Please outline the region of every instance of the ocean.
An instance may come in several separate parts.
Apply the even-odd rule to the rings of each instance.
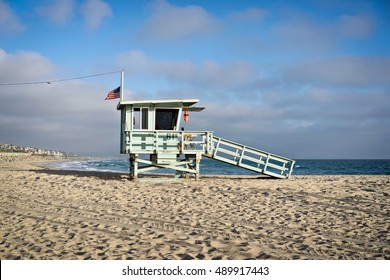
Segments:
[[[295,175],[390,175],[390,160],[362,160],[328,159],[324,160],[318,159],[312,160],[303,159],[297,160],[292,174]],[[89,171],[112,172],[126,173],[129,172],[129,162],[127,157],[125,158],[110,158],[96,159],[80,160],[56,163],[51,165],[51,167],[67,170]],[[238,167],[227,164],[206,158],[201,159],[200,170],[201,174],[212,175],[257,175],[257,173]],[[164,169],[159,169],[158,171],[154,171],[154,173],[170,174],[174,174],[174,170]]]

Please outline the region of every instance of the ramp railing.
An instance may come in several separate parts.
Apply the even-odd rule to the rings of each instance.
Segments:
[[[291,175],[295,161],[290,159],[266,152],[253,148],[218,137],[213,136],[212,141],[212,154],[205,154],[205,156],[212,158],[216,160],[250,170],[259,173],[278,178],[289,178]]]
[[[259,173],[278,178],[290,178],[295,162],[295,161],[287,158],[256,149],[218,137],[213,136],[213,132],[209,131],[141,131],[127,131],[125,135],[125,152],[129,154],[146,154],[155,155],[147,164],[156,165],[165,165],[178,170],[175,163],[179,154],[183,154],[187,157],[196,157],[197,161],[201,159],[201,155],[226,163]]]

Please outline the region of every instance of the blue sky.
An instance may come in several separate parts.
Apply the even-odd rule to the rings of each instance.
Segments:
[[[258,148],[296,159],[309,158],[390,158],[390,35],[390,1],[380,1],[176,1],[172,0],[136,1],[70,0],[8,1],[0,0],[0,85],[0,137],[0,142],[70,151],[81,154],[114,156],[119,154],[119,113],[116,109],[117,101],[103,101],[106,93],[120,84],[120,74],[56,83],[11,86],[3,84],[55,80],[125,69],[125,99],[170,98],[200,98],[200,105],[207,106],[204,112],[191,114],[186,129],[214,131],[216,135]]]

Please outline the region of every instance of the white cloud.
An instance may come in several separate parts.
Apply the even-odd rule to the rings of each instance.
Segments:
[[[288,69],[283,74],[284,78],[292,82],[295,82],[303,84],[320,84],[350,86],[379,86],[390,85],[390,58],[384,57],[352,57],[340,56],[342,57],[322,58],[312,59],[301,62],[295,66]]]
[[[29,51],[22,51],[12,54],[7,54],[4,50],[0,49],[0,79],[1,83],[23,82],[27,82],[36,81],[42,79],[46,79],[51,74],[55,71],[55,67],[51,61],[38,53]]]
[[[373,17],[366,15],[344,15],[339,18],[338,26],[340,30],[341,34],[350,37],[366,37],[372,33],[375,26],[375,23]]]
[[[229,63],[223,64],[219,64],[215,62],[211,61],[205,61],[202,66],[199,72],[199,78],[201,82],[205,87],[228,88],[244,87],[253,82],[258,78],[258,71],[254,66],[247,62],[243,61],[234,61]]]
[[[128,72],[129,72],[133,74],[138,74],[142,73],[143,74],[149,70],[150,64],[149,58],[147,57],[143,51],[137,50],[132,50],[122,53],[121,53],[117,56],[117,60],[118,62],[121,66],[122,67],[126,66],[127,73]]]
[[[152,71],[154,75],[164,77],[175,82],[181,83],[183,81],[187,82],[191,80],[196,77],[197,73],[196,66],[192,62],[188,60],[172,61],[168,60],[162,61],[158,61],[154,60],[156,61],[152,61],[151,67],[151,71]]]
[[[55,0],[50,4],[36,8],[38,14],[47,18],[52,22],[58,24],[66,24],[70,20],[73,15],[76,8],[80,8],[80,12],[83,17],[85,21],[86,26],[93,29],[99,27],[105,19],[112,16],[112,10],[109,4],[102,0],[86,0],[80,7],[76,7],[74,0]]]
[[[0,0],[0,34],[10,34],[19,32],[24,31],[25,27],[11,9],[5,2]]]
[[[134,50],[118,55],[118,62],[134,75],[151,75],[157,79],[162,77],[179,84],[187,84],[193,87],[199,87],[211,89],[219,89],[236,88],[241,86],[245,86],[257,79],[258,73],[256,68],[248,62],[242,61],[235,61],[223,64],[218,63],[214,61],[207,60],[199,64],[196,64],[188,60],[181,60],[177,61],[169,60],[158,60],[150,58],[144,53],[138,50]]]
[[[300,18],[293,20],[273,26],[270,30],[271,38],[274,39],[275,48],[286,50],[315,51],[319,50],[321,51],[329,49],[334,46],[334,34],[332,29],[326,25],[320,25],[308,19]]]
[[[216,30],[218,25],[215,19],[204,9],[198,6],[190,6],[182,7],[174,6],[163,0],[157,0],[151,5],[152,9],[152,13],[141,30],[142,36],[148,39],[174,39],[186,37],[192,35],[205,34],[209,34]]]
[[[85,4],[81,7],[81,12],[86,22],[87,27],[90,28],[95,28],[99,27],[106,18],[108,18],[112,17],[112,10],[109,4],[101,0],[87,0]]]
[[[47,5],[38,7],[37,9],[37,13],[42,16],[45,17],[52,22],[58,24],[62,24],[62,25],[68,22],[71,18],[73,14],[74,8],[74,0],[54,0],[52,3]]]
[[[249,8],[244,10],[232,13],[230,16],[230,18],[236,21],[241,22],[249,22],[247,21],[256,22],[262,22],[270,13],[268,10],[256,8]]]
[[[375,28],[375,18],[369,14],[342,15],[337,17],[326,17],[322,19],[314,18],[310,15],[301,11],[288,11],[284,16],[280,22],[271,26],[269,36],[276,49],[280,49],[284,51],[300,51],[304,52],[311,51],[316,51],[322,53],[324,51],[335,50],[348,40],[359,38],[368,38],[373,32]]]

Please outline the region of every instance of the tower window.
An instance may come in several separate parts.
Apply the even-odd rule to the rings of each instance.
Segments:
[[[156,122],[155,129],[158,130],[176,130],[177,123],[179,111],[179,109],[156,109]]]

